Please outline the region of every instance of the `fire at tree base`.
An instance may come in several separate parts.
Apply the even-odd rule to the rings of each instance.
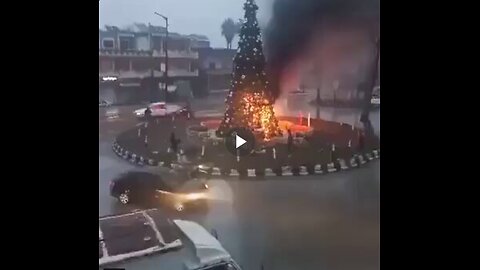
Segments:
[[[226,110],[225,116],[217,131],[217,136],[222,137],[226,135],[231,128],[243,128],[250,129],[256,136],[259,141],[270,141],[273,137],[282,137],[282,131],[279,125],[270,100],[265,93],[236,92],[232,94],[232,106]]]

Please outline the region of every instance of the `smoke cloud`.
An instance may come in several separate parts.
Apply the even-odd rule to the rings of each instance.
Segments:
[[[265,50],[270,78],[269,78],[271,89],[276,99],[280,94],[280,82],[283,80],[288,80],[288,71],[292,65],[298,65],[298,58],[304,54],[307,49],[312,49],[308,46],[314,39],[318,42],[323,42],[317,37],[330,29],[336,29],[332,31],[344,28],[363,28],[370,32],[378,31],[379,27],[380,0],[274,0],[273,7],[272,17],[265,31]]]

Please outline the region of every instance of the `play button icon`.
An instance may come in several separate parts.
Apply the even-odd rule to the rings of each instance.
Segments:
[[[252,153],[255,147],[255,138],[253,134],[250,130],[243,128],[234,128],[228,132],[225,138],[225,144],[228,151],[232,154],[236,156],[244,156],[248,155]]]
[[[237,135],[236,136],[236,147],[237,149],[241,146],[245,144],[247,141],[243,139],[243,138]]]

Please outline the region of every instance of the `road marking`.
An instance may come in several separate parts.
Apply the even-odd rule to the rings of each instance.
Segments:
[[[110,215],[98,218],[100,219],[98,220],[106,220],[116,218],[128,216],[135,215],[139,213],[143,212],[143,210],[141,211],[136,211],[124,214],[118,215]],[[151,210],[155,210],[153,209],[148,209]]]
[[[152,254],[158,252],[163,251],[177,247],[181,246],[182,244],[181,240],[180,239],[176,239],[176,240],[163,246],[156,246],[142,250],[124,254],[115,255],[107,257],[103,257],[99,259],[99,265],[121,261],[131,258],[140,257]]]
[[[146,211],[142,211],[143,216],[146,218],[149,224],[152,228],[153,229],[158,240],[162,245],[166,245],[165,244],[164,240],[161,234],[158,229],[157,230],[156,224],[152,217],[147,214]]]
[[[101,239],[101,241],[103,256],[101,257],[108,257],[109,255],[108,256],[108,251],[106,247],[106,244],[103,237],[103,233],[100,227],[99,228],[99,239]]]

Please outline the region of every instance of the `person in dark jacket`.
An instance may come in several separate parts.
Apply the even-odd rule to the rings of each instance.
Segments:
[[[359,152],[363,152],[364,151],[365,143],[365,136],[363,132],[361,132],[359,133],[358,142],[358,148]]]
[[[170,138],[170,147],[174,153],[177,153],[178,151],[178,147],[181,141],[180,139],[177,139],[174,132],[172,132]]]
[[[151,116],[152,112],[150,108],[151,107],[147,107],[144,112],[144,116],[146,120],[146,121],[150,121],[151,120]]]
[[[287,149],[289,156],[292,152],[293,148],[293,136],[290,129],[288,129],[287,132],[288,132],[287,145]]]

